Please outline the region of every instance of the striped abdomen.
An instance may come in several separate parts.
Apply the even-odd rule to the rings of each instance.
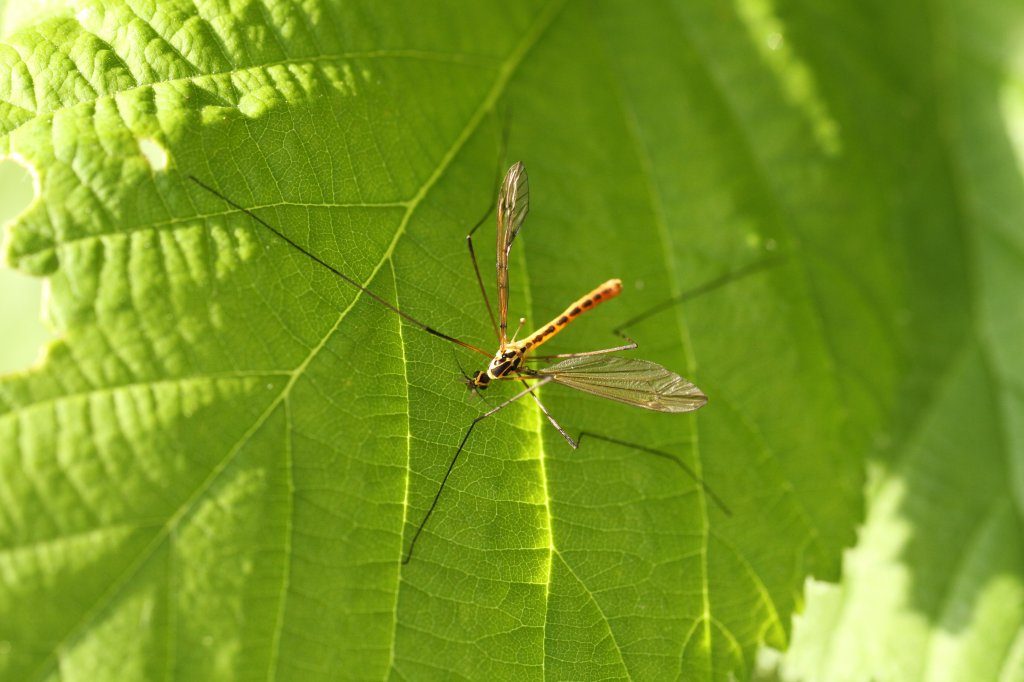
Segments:
[[[530,351],[547,341],[580,315],[602,303],[615,297],[621,292],[622,285],[620,279],[610,279],[597,287],[589,293],[572,304],[560,315],[525,339],[514,345],[526,351]]]

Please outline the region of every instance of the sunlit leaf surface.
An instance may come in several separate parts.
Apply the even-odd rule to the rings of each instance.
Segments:
[[[844,12],[755,2],[521,3],[188,2],[133,3],[105,0],[18,10],[18,28],[0,46],[0,155],[23,158],[39,177],[40,199],[8,229],[7,261],[50,282],[49,315],[59,336],[41,366],[0,380],[0,671],[2,679],[651,679],[747,679],[761,644],[786,647],[807,576],[834,581],[860,518],[864,457],[875,452],[887,477],[902,475],[892,449],[914,453],[904,464],[974,448],[1014,462],[1013,430],[981,419],[995,411],[1010,420],[1020,364],[1009,341],[1022,319],[995,314],[1019,288],[1020,221],[1004,220],[1003,268],[979,291],[976,272],[989,226],[970,211],[993,191],[974,179],[984,173],[947,87],[952,48],[918,26],[921,7],[853,4]],[[492,205],[501,167],[521,158],[530,171],[531,211],[511,254],[510,329],[524,316],[531,331],[600,282],[620,276],[624,292],[550,341],[553,353],[621,344],[612,328],[673,296],[765,260],[771,263],[632,325],[638,356],[663,364],[700,385],[710,403],[694,414],[656,414],[551,385],[541,390],[545,405],[571,435],[586,430],[670,452],[695,469],[729,506],[728,516],[672,461],[595,439],[573,452],[529,400],[515,404],[477,426],[408,565],[400,562],[471,419],[513,394],[515,384],[468,395],[460,377],[488,362],[402,320],[188,178],[209,184],[418,320],[491,352],[495,342],[466,251],[464,234]],[[1020,520],[1000,472],[951,477],[950,505],[959,487],[998,492],[985,527],[997,534]],[[475,240],[486,282],[492,287],[492,215]],[[951,410],[958,397],[979,415],[955,435]],[[1019,551],[1004,563],[1011,588],[1020,584]],[[1006,609],[981,624],[1013,633]]]

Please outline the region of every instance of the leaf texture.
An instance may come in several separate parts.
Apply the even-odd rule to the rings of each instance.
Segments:
[[[813,76],[832,55],[768,54],[762,47],[768,20],[747,3],[500,3],[218,2],[95,1],[49,5],[45,14],[24,18],[0,46],[0,154],[25,158],[38,176],[40,197],[7,231],[7,261],[49,281],[48,314],[59,334],[41,365],[0,381],[0,677],[12,679],[747,679],[761,643],[783,648],[808,575],[834,581],[860,515],[862,459],[878,436],[902,421],[909,386],[947,356],[911,357],[939,328],[934,303],[966,309],[960,227],[940,201],[893,205],[890,189],[905,186],[908,161],[936,139],[923,134],[877,175],[878,158],[859,153],[874,131],[840,83]],[[622,277],[624,294],[552,340],[553,353],[613,346],[612,328],[654,304],[772,256],[773,265],[727,282],[628,329],[646,357],[697,383],[710,403],[693,415],[654,414],[550,384],[541,390],[545,404],[571,434],[586,429],[671,452],[698,472],[733,510],[727,517],[673,464],[612,443],[591,442],[572,452],[529,401],[519,402],[477,425],[409,565],[401,559],[470,421],[494,404],[466,394],[459,373],[487,362],[407,324],[190,180],[200,178],[417,319],[490,352],[495,343],[462,238],[495,199],[499,170],[518,158],[530,169],[531,211],[510,255],[510,318],[541,324],[600,281]],[[805,31],[822,17],[787,4],[787,19]],[[871,70],[859,67],[857,86],[884,100]],[[490,228],[478,232],[477,252],[491,254]]]

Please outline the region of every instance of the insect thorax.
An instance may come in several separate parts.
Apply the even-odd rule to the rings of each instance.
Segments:
[[[519,372],[523,367],[525,360],[525,352],[522,348],[510,345],[503,351],[499,351],[492,360],[487,370],[486,374],[492,379],[499,379]]]

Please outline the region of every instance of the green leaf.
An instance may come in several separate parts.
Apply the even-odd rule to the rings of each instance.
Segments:
[[[0,266],[0,298],[5,302],[0,311],[0,327],[6,331],[0,341],[0,373],[10,372],[30,364],[38,354],[40,346],[46,342],[48,337],[41,325],[39,306],[42,285],[39,280]],[[32,199],[32,184],[28,173],[14,161],[0,161],[0,224],[8,222],[24,209]]]
[[[922,6],[879,3],[838,17],[831,31],[808,25],[803,30],[808,50],[821,57],[821,71],[836,81],[850,66],[832,55],[857,50],[865,61],[865,72],[889,75],[879,94],[889,94],[896,117],[886,118],[866,106],[882,97],[865,97],[860,117],[878,124],[867,139],[865,155],[892,160],[903,177],[886,177],[891,193],[917,234],[907,242],[922,251],[918,267],[938,290],[919,292],[919,319],[932,330],[907,350],[910,367],[894,425],[882,434],[868,489],[869,512],[857,547],[846,556],[842,586],[814,584],[784,667],[789,679],[880,682],[933,679],[964,681],[1024,679],[1024,544],[1022,540],[1022,410],[1024,314],[1018,296],[1024,282],[1024,195],[1020,192],[1024,95],[1019,57],[1024,10],[1019,3],[987,0]],[[862,48],[867,33],[889,37],[888,49],[872,52]],[[859,36],[846,30],[854,21],[862,21]],[[944,227],[953,230],[952,239],[937,240]],[[843,86],[868,95],[855,83]]]
[[[760,3],[452,3],[442,6],[343,2],[127,3],[110,0],[49,5],[0,45],[0,155],[17,155],[35,168],[41,196],[8,232],[7,261],[49,281],[48,314],[60,334],[41,366],[0,381],[0,585],[0,671],[5,679],[605,678],[715,680],[750,677],[759,644],[785,647],[807,576],[834,581],[860,515],[862,458],[914,441],[925,461],[939,439],[916,441],[920,423],[954,430],[943,396],[1012,374],[1012,324],[990,330],[980,354],[964,235],[973,227],[958,203],[965,170],[951,171],[946,147],[955,132],[938,107],[917,6],[841,4],[826,10]],[[511,313],[538,327],[609,276],[623,278],[624,294],[552,340],[553,352],[614,346],[610,328],[675,295],[774,255],[780,260],[630,327],[640,355],[680,371],[704,389],[711,402],[695,415],[653,414],[550,386],[541,390],[546,407],[571,434],[585,429],[672,452],[698,472],[732,509],[723,515],[678,466],[636,450],[590,440],[573,452],[529,401],[514,404],[476,426],[409,564],[400,563],[471,420],[515,391],[498,386],[483,404],[460,385],[460,372],[486,362],[406,323],[190,180],[206,182],[418,320],[490,351],[494,341],[461,237],[491,205],[506,121],[509,157],[527,163],[533,208],[512,253]],[[988,408],[1014,413],[991,389],[961,443],[987,450],[996,425],[982,419]],[[1007,494],[988,524],[995,538],[1019,519]],[[980,494],[1008,477],[995,470],[981,480],[953,479],[950,488]],[[1010,300],[1020,263],[1004,267],[992,305]],[[476,241],[489,285],[490,227]],[[1021,575],[1011,557],[1002,563],[1013,586]],[[901,50],[873,49],[879,34]],[[995,615],[981,624],[1008,630]]]

